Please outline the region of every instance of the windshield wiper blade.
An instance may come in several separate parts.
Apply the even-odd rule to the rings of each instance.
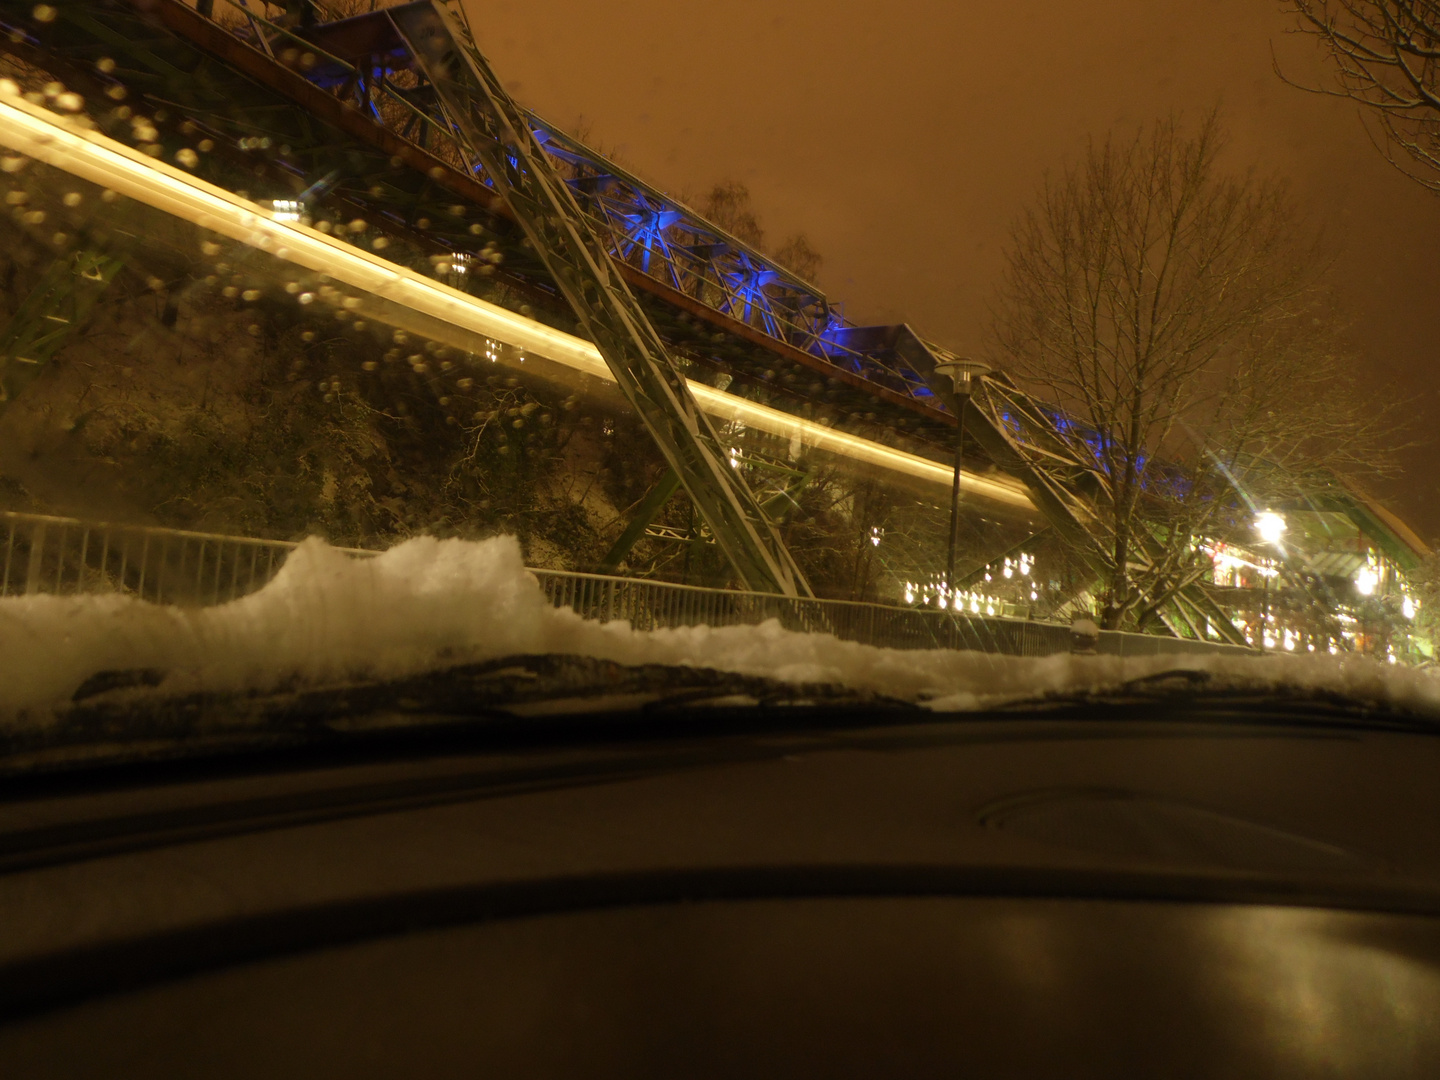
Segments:
[[[1158,707],[1170,707],[1167,715],[1188,719],[1221,717],[1255,722],[1308,723],[1332,726],[1339,724],[1366,728],[1432,733],[1440,732],[1440,724],[1433,715],[1377,699],[1351,696],[1330,688],[1295,685],[1256,684],[1219,677],[1207,670],[1174,667],[1109,685],[1013,700],[995,706],[992,711],[1006,714],[1068,711],[1078,708],[1139,707],[1154,713]]]
[[[101,672],[87,680],[52,723],[0,732],[0,771],[25,771],[38,765],[144,758],[154,760],[205,753],[347,741],[408,733],[451,731],[499,732],[546,724],[556,738],[581,732],[587,719],[628,715],[645,718],[654,732],[684,733],[672,724],[676,714],[710,713],[719,718],[744,711],[753,723],[790,722],[809,709],[875,713],[921,711],[920,705],[838,685],[797,683],[683,665],[631,665],[574,655],[547,654],[514,656],[391,679],[362,680],[265,692],[168,692],[164,671]]]

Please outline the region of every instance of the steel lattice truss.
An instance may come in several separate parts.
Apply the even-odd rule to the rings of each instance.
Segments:
[[[819,289],[679,202],[607,160],[604,156],[525,109],[515,108],[614,259],[634,268],[677,293],[823,363],[931,408],[938,405],[922,374],[884,349],[859,347],[849,339],[856,329]],[[304,71],[306,77],[352,107],[443,158],[459,162],[468,157],[453,125],[416,56],[387,27],[389,9],[289,32],[246,8],[243,21],[232,23],[233,28],[274,56],[290,40],[317,51],[318,62]],[[486,169],[470,170],[488,186],[495,186]]]

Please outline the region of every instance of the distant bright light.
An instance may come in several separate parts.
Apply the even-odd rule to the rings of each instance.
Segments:
[[[302,203],[292,200],[272,200],[273,219],[278,222],[298,222],[301,217]]]
[[[1404,596],[1402,603],[1402,613],[1406,619],[1413,619],[1416,612],[1416,607],[1412,598],[1408,596]]]
[[[1256,515],[1254,522],[1254,526],[1262,541],[1268,544],[1277,544],[1282,540],[1287,528],[1286,522],[1283,516],[1270,510],[1266,510]]]
[[[1379,582],[1378,574],[1374,568],[1366,566],[1358,570],[1354,580],[1357,591],[1364,596],[1371,596],[1375,591]]]

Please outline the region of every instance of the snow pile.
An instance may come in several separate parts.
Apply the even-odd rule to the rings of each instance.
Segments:
[[[619,662],[690,665],[789,681],[837,684],[948,709],[971,709],[1018,698],[1100,689],[1157,672],[1180,668],[1213,672],[1215,683],[1326,690],[1412,709],[1440,712],[1440,679],[1358,658],[1304,657],[1005,657],[972,652],[892,650],[784,630],[777,624],[636,632],[623,622],[600,624],[551,607],[525,567],[515,538],[501,537],[478,542],[421,538],[402,543],[377,558],[358,560],[313,539],[296,548],[272,582],[256,594],[212,608],[170,608],[118,595],[65,597],[35,596],[0,599],[0,718],[40,717],[69,701],[79,686],[98,672],[154,668],[166,672],[164,692],[268,690],[415,674],[441,667],[520,654],[565,653]]]

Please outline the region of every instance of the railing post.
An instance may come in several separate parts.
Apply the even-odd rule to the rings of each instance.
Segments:
[[[7,539],[3,571],[3,577],[0,577],[0,596],[8,595],[12,560],[14,548],[16,527],[12,519],[8,524],[7,531]]]
[[[140,567],[136,591],[137,596],[143,600],[146,574],[148,569],[148,553],[150,541],[150,533],[148,529],[143,535],[142,548],[140,555]]]
[[[84,587],[87,564],[90,529],[86,526],[82,531],[79,560],[78,564],[76,586],[75,590],[77,594],[84,592]]]
[[[59,539],[55,547],[57,568],[55,578],[55,592],[58,596],[62,591],[65,556],[65,547],[67,536],[67,528],[62,524],[59,528]]]
[[[32,531],[26,573],[25,594],[30,595],[40,592],[40,573],[46,534],[46,527],[44,523],[38,523]]]

